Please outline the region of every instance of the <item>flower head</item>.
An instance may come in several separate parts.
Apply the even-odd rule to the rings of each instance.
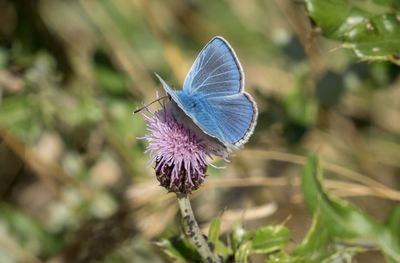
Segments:
[[[196,190],[205,179],[207,168],[209,164],[209,157],[215,155],[224,158],[228,157],[228,152],[221,146],[216,145],[214,141],[198,131],[193,129],[193,126],[186,125],[182,122],[178,122],[173,113],[174,104],[170,101],[168,104],[150,116],[142,114],[147,123],[147,135],[142,138],[148,141],[148,145],[146,150],[150,155],[150,163],[155,163],[155,170],[157,178],[161,185],[171,192],[182,193],[186,194]]]

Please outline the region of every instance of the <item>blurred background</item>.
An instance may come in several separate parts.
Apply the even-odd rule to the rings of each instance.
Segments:
[[[157,240],[181,234],[180,219],[175,196],[159,186],[145,154],[145,143],[137,138],[145,134],[146,125],[140,115],[132,116],[132,112],[144,102],[149,102],[164,92],[154,75],[156,71],[175,88],[180,88],[187,72],[200,50],[213,36],[220,35],[227,39],[236,51],[246,73],[246,89],[257,101],[260,113],[255,133],[243,150],[235,152],[229,165],[217,160],[216,165],[227,165],[225,169],[210,169],[206,183],[192,195],[195,213],[205,232],[212,218],[221,217],[223,231],[228,231],[233,224],[241,220],[246,229],[268,224],[284,222],[291,230],[293,246],[301,241],[310,224],[312,216],[305,207],[299,187],[299,173],[307,155],[311,153],[319,154],[327,178],[323,183],[332,195],[346,198],[377,219],[385,218],[394,204],[400,202],[400,91],[399,66],[386,62],[365,63],[357,59],[353,52],[340,48],[340,43],[324,39],[312,26],[301,1],[279,0],[226,0],[222,1],[170,0],[98,0],[0,0],[0,262],[118,262],[172,262],[159,248]],[[357,257],[358,262],[383,262],[382,256],[375,251]]]

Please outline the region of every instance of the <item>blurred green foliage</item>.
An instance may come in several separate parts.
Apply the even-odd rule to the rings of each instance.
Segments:
[[[400,210],[399,206],[400,138],[399,2],[395,0],[338,0],[274,1],[118,0],[114,1],[0,0],[0,263],[27,262],[169,262],[173,260],[193,262],[199,257],[182,235],[174,197],[158,187],[152,169],[148,166],[144,143],[138,138],[146,133],[145,123],[139,115],[132,116],[132,112],[144,102],[153,100],[157,92],[163,92],[153,73],[157,72],[178,89],[199,51],[212,36],[221,35],[231,43],[243,65],[246,76],[246,89],[256,98],[260,113],[255,133],[244,150],[237,152],[228,165],[216,159],[217,166],[227,166],[226,170],[210,168],[207,183],[194,194],[193,199],[200,225],[206,228],[210,222],[208,237],[214,248],[228,262],[336,262],[399,262]],[[310,152],[316,152],[322,158],[321,169],[328,170],[323,181],[315,157],[307,160],[300,187],[298,166]],[[258,206],[272,203],[277,210],[257,210]],[[349,52],[337,46],[354,50]]]
[[[215,245],[216,252],[223,257],[225,262],[231,262],[229,258],[234,258],[234,262],[249,262],[251,254],[268,254],[268,263],[279,262],[291,263],[312,262],[350,262],[355,255],[377,247],[384,252],[388,262],[400,262],[400,240],[396,229],[392,229],[393,220],[399,222],[398,212],[399,206],[396,206],[386,223],[377,222],[357,207],[342,199],[330,197],[321,186],[322,176],[317,157],[311,155],[304,166],[301,184],[306,203],[314,214],[313,224],[302,242],[289,254],[284,250],[290,240],[290,234],[288,228],[282,225],[272,225],[261,227],[251,231],[247,231],[240,225],[236,225],[231,231],[229,242],[229,248],[222,244],[218,237],[220,223],[219,219],[214,219],[209,231],[210,242]],[[196,256],[196,251],[192,251],[190,254],[182,255],[180,251],[187,251],[191,246],[187,243],[182,248],[183,240],[176,242],[172,239],[162,241],[170,246],[162,246],[166,253],[175,258],[191,263]]]
[[[306,0],[307,8],[311,16],[322,30],[323,34],[330,38],[342,41],[343,47],[352,48],[358,57],[365,60],[390,60],[399,65],[400,42],[399,44],[400,24],[399,15],[398,11],[400,7],[398,1],[362,1],[340,0]]]
[[[306,202],[311,210],[320,214],[320,220],[328,232],[330,237],[337,242],[350,243],[365,242],[372,241],[385,253],[390,262],[396,262],[400,261],[400,240],[398,235],[394,232],[385,223],[380,223],[373,219],[353,205],[343,200],[333,198],[324,193],[319,180],[323,180],[319,169],[317,157],[311,157],[305,166],[302,181],[302,187]]]

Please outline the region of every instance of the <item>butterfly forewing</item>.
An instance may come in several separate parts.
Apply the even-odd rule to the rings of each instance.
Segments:
[[[222,96],[236,94],[242,90],[243,82],[243,76],[241,67],[235,56],[234,52],[228,44],[222,38],[216,37],[208,43],[198,56],[184,82],[183,90],[189,93],[201,92],[206,97]]]

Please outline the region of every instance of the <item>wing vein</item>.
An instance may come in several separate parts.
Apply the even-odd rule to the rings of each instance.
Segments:
[[[214,69],[212,70],[214,71],[210,72],[209,76],[197,87],[196,87],[195,91],[196,90],[203,86],[203,85],[210,77],[214,77],[219,75],[213,75],[213,73],[222,67],[227,65],[231,62],[230,61],[226,61],[228,62],[225,62]],[[225,72],[219,74],[221,74],[226,73],[231,71],[227,71]]]

